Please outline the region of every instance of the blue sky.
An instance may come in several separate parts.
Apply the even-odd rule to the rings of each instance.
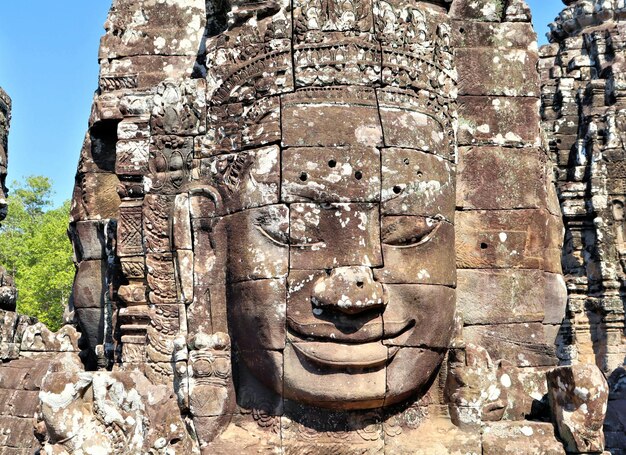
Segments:
[[[44,175],[53,179],[56,205],[70,198],[77,161],[86,129],[93,94],[97,86],[97,50],[111,0],[65,0],[58,2],[47,0],[2,0],[0,6],[0,83],[13,99],[13,119],[9,142],[9,182],[22,180],[29,175]],[[564,6],[559,0],[529,0],[541,44],[545,42],[546,26]]]

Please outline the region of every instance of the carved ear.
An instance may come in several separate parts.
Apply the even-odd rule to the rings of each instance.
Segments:
[[[196,218],[202,217],[206,217],[215,216],[221,213],[222,203],[222,199],[218,190],[214,187],[210,185],[202,184],[198,183],[194,183],[187,187],[189,193],[191,197],[202,197],[207,199],[213,203],[214,209],[214,213],[194,213]]]
[[[174,206],[174,211],[171,221],[171,236],[172,244],[175,254],[175,270],[180,300],[187,305],[193,303],[193,267],[194,263],[193,252],[193,242],[190,203],[190,196],[188,192],[176,195]]]
[[[174,252],[176,278],[180,302],[188,305],[192,303],[194,299],[194,250],[193,219],[212,218],[218,215],[221,205],[221,198],[217,190],[209,185],[187,186],[187,191],[179,194],[175,197],[170,229],[171,242]]]

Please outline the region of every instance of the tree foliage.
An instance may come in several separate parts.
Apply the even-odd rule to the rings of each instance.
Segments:
[[[69,300],[74,274],[74,268],[72,262],[72,248],[66,233],[70,207],[69,200],[57,208],[52,208],[52,192],[50,179],[40,176],[30,176],[23,185],[14,181],[12,193],[8,196],[9,210],[8,215],[0,228],[0,262],[14,277],[18,292],[18,312],[36,317],[51,329],[56,330],[61,326],[63,312]]]

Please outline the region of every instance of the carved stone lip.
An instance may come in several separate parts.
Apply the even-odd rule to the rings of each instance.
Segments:
[[[387,347],[380,341],[376,342],[359,344],[345,344],[333,342],[294,342],[290,343],[294,350],[308,361],[327,368],[338,369],[374,369],[382,367],[393,358],[400,348],[396,346],[392,347]]]
[[[397,338],[411,329],[415,324],[415,319],[409,318],[399,321],[389,321],[385,320],[384,324],[381,318],[361,325],[345,326],[339,326],[331,322],[324,321],[314,322],[299,322],[292,318],[287,316],[287,323],[291,333],[295,335],[299,338],[317,341],[323,341],[332,343],[359,344],[377,342],[387,339]]]

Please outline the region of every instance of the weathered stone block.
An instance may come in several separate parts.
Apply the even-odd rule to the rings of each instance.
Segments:
[[[495,324],[521,322],[543,322],[549,324],[560,324],[565,316],[565,308],[567,300],[567,292],[561,275],[547,273],[537,270],[480,270],[462,269],[457,271],[457,291],[458,301],[457,306],[465,324],[469,325],[480,324]]]
[[[100,68],[100,86],[105,90],[107,86],[114,88],[150,89],[162,82],[169,79],[176,79],[191,76],[197,56],[183,55],[134,55],[111,60],[106,59],[101,61]],[[115,110],[109,109],[112,117],[119,118],[122,116],[115,115]]]
[[[459,78],[458,87],[460,95],[485,96],[483,95],[517,97],[535,97],[539,95],[539,79],[536,67],[538,60],[537,52],[526,49],[497,49],[485,47],[479,47],[471,48],[467,47],[456,50],[456,60],[459,70]]]
[[[29,449],[35,444],[33,438],[33,422],[32,418],[24,418],[9,416],[0,416],[0,439],[0,444],[11,448],[22,449]]]
[[[561,273],[562,224],[560,219],[543,210],[499,210],[497,211],[478,211],[458,212],[456,216],[457,232],[456,242],[457,264],[458,268],[514,268],[537,269],[555,273]]]
[[[523,146],[539,146],[541,142],[539,124],[539,99],[531,97],[498,97],[476,96],[459,96],[459,129],[458,133],[459,145],[502,145],[518,147]]]
[[[567,451],[577,453],[603,453],[605,442],[602,428],[606,414],[609,388],[607,382],[602,373],[595,365],[582,364],[572,366],[560,367],[547,372],[548,394],[554,422]]]
[[[207,134],[197,138],[197,151],[199,156],[204,157],[222,153],[257,147],[272,143],[281,142],[281,105],[279,97],[269,97],[255,102],[247,108],[241,103],[232,103],[209,107],[208,127]]]
[[[20,348],[21,353],[36,352],[78,352],[78,340],[80,335],[73,326],[64,326],[57,332],[51,332],[43,323],[37,323],[26,328],[22,337]]]
[[[227,280],[233,282],[261,279],[285,277],[288,271],[289,257],[289,219],[290,209],[285,205],[272,205],[264,207],[242,211],[225,217],[221,220],[218,229],[223,228],[226,236],[228,265]]]
[[[550,412],[547,394],[546,372],[552,367],[523,367],[521,368],[513,366],[508,362],[501,362],[498,371],[498,383],[502,386],[505,391],[507,404],[503,416],[503,420],[507,420],[522,421],[526,419],[546,421],[550,419]]]
[[[227,238],[224,223],[221,224],[217,223],[217,219],[194,219],[192,222],[193,234],[193,260],[194,286],[198,288],[205,288],[209,286],[224,284],[226,280],[225,263],[225,256],[227,249],[224,243]],[[195,290],[195,292],[204,292]]]
[[[382,250],[384,262],[384,266],[374,270],[375,277],[383,283],[406,283],[435,284],[451,286],[456,285],[456,275],[455,258],[452,252],[452,246],[454,242],[454,226],[445,221],[418,217],[398,217],[388,216],[383,218],[382,227]]]
[[[550,332],[540,323],[533,322],[529,323],[487,325],[479,326],[468,326],[463,328],[463,336],[466,341],[485,347],[494,360],[504,359],[519,367],[540,366],[554,366],[558,361],[555,350],[555,341]]]
[[[402,346],[421,347],[433,349],[448,349],[453,331],[455,308],[455,293],[454,289],[442,286],[438,286],[399,284],[387,284],[386,288],[388,292],[388,303],[382,317],[383,321],[383,330],[385,337],[383,343],[390,346]]]
[[[308,147],[306,148],[290,148],[283,151],[282,156],[282,176],[281,189],[283,202],[375,202],[380,200],[381,189],[380,174],[380,152],[374,147],[347,147],[327,148]]]
[[[280,169],[280,150],[278,146],[269,146],[233,154],[225,154],[201,160],[199,168],[199,177],[215,187],[223,199],[218,211],[229,213],[270,204],[278,204],[280,197],[281,174]],[[211,216],[211,213],[204,213],[203,216]]]
[[[12,390],[21,389],[21,384],[23,383],[29,372],[28,368],[19,368],[19,362],[14,361],[2,366],[0,369],[0,389]]]
[[[452,159],[453,155],[451,118],[447,115],[450,101],[445,98],[430,98],[427,91],[416,94],[409,91],[390,89],[377,90],[380,118],[382,125],[385,146],[415,149],[434,154],[446,159]]]
[[[75,308],[102,308],[104,303],[105,278],[106,270],[106,263],[100,260],[82,261],[78,266],[76,277],[73,288],[73,300]]]
[[[453,19],[466,20],[474,20],[484,22],[500,22],[505,12],[505,4],[497,0],[480,0],[476,1],[464,0],[455,1],[449,12]]]
[[[79,322],[80,331],[82,332],[81,343],[87,341],[88,348],[93,353],[98,345],[102,344],[104,336],[104,314],[102,309],[98,308],[75,308],[76,316]]]
[[[148,171],[149,149],[149,141],[146,139],[138,139],[133,140],[121,140],[116,143],[116,155],[115,170],[117,174],[126,175],[142,176]]]
[[[550,423],[523,421],[521,422],[498,422],[490,423],[485,427],[483,435],[483,455],[508,455],[528,453],[540,455],[561,455],[564,453],[562,443],[555,437],[553,427]]]
[[[120,199],[117,192],[117,188],[119,184],[119,179],[117,175],[106,173],[88,173],[79,177],[81,191],[80,191],[82,206],[84,213],[85,220],[117,219],[119,216]]]
[[[77,262],[85,260],[98,260],[103,258],[105,254],[105,247],[106,243],[105,232],[106,221],[89,221],[85,222],[79,222],[70,227],[70,235],[73,242]]]
[[[401,455],[479,455],[483,454],[480,434],[461,430],[450,422],[449,418],[436,415],[427,415],[423,422],[402,429],[401,433],[390,436],[386,431],[385,444],[385,452]],[[415,421],[417,413],[413,408],[410,414],[411,421]],[[421,441],[416,445],[414,441]]]
[[[198,51],[205,24],[205,4],[198,0],[178,1],[168,3],[123,1],[116,4],[116,8],[109,15],[106,28],[107,32],[102,39],[99,55],[101,59],[114,59],[127,56],[146,55],[184,55],[195,56]]]
[[[386,386],[386,371],[383,367],[370,372],[363,372],[359,374],[350,374],[345,368],[330,372],[327,367],[320,367],[313,359],[322,358],[329,362],[342,362],[347,365],[362,360],[373,361],[379,357],[382,364],[387,361],[387,348],[380,344],[376,352],[369,350],[369,345],[360,350],[357,357],[354,349],[336,344],[330,345],[312,342],[302,342],[300,343],[288,343],[285,347],[285,355],[283,393],[286,398],[299,402],[315,403],[328,406],[333,402],[342,402],[344,409],[350,409],[350,404],[356,396],[360,398],[359,407],[366,403],[368,407],[374,407],[381,406],[384,402]],[[324,381],[315,380],[320,371],[324,371]]]
[[[231,326],[234,330],[233,337],[237,342],[238,349],[245,351],[252,351],[256,349],[267,350],[283,350],[285,345],[286,310],[285,301],[286,288],[284,280],[276,279],[257,279],[255,280],[229,284],[226,291],[229,301],[238,303],[231,307],[231,320],[237,322]],[[256,333],[256,337],[250,337],[249,333]],[[264,311],[258,311],[258,307],[263,307]]]
[[[382,145],[382,133],[374,89],[368,88],[353,87],[349,88],[340,88],[330,91],[307,89],[283,96],[282,121],[283,129],[282,146],[287,147],[318,146],[332,147],[347,146],[362,146],[369,147]]]
[[[375,267],[383,264],[380,243],[379,209],[377,205],[369,203],[345,203],[311,204],[296,203],[290,206],[290,266],[296,269],[309,269],[313,270],[354,265],[359,266],[363,265]]]
[[[535,208],[546,208],[548,204],[548,173],[545,152],[536,148],[513,149],[483,146],[485,147],[463,147],[459,149],[459,161],[457,177],[457,206],[467,209],[501,210],[506,209]]]
[[[16,390],[12,397],[12,404],[11,415],[26,419],[32,419],[36,412],[39,403],[38,396],[38,391]]]
[[[387,390],[385,398],[385,405],[399,403],[411,396],[420,384],[428,384],[436,374],[439,366],[443,360],[445,351],[407,346],[388,346],[388,353],[389,363],[386,369],[386,386]],[[407,367],[410,365],[415,367],[413,368]]]
[[[482,47],[506,50],[507,49],[515,49],[528,50],[536,40],[536,36],[532,24],[528,23],[499,23],[459,20],[452,21],[452,38],[453,42],[457,48],[471,48]]]
[[[286,297],[287,325],[289,332],[304,339],[314,338],[331,341],[344,342],[356,341],[363,342],[383,337],[384,328],[382,315],[373,315],[367,311],[358,311],[367,308],[373,309],[382,307],[383,289],[375,284],[371,273],[364,267],[347,267],[333,270],[290,270]],[[354,327],[360,327],[358,333],[354,333]]]
[[[8,343],[13,342],[16,334],[16,329],[18,321],[18,314],[13,310],[0,310],[0,343]]]
[[[453,222],[455,209],[454,200],[456,175],[452,163],[440,157],[422,152],[408,149],[389,148],[382,151],[382,215],[414,215],[430,217],[438,215],[443,216],[448,221]]]

